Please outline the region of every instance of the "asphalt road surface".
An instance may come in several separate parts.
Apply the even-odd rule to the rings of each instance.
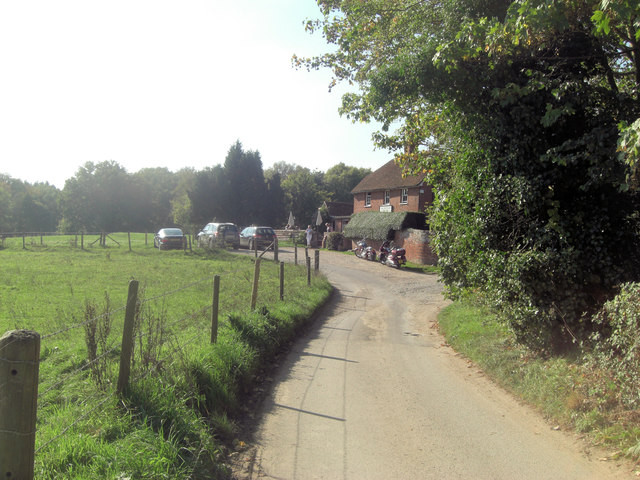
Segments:
[[[297,342],[274,376],[273,387],[262,403],[248,448],[239,457],[236,479],[329,479],[333,480],[418,479],[591,479],[636,478],[628,464],[603,459],[603,453],[588,448],[575,436],[553,428],[537,414],[488,380],[479,369],[447,346],[434,325],[438,313],[446,304],[436,276],[397,270],[345,254],[321,251],[320,268],[337,290],[331,302],[323,308],[309,334]],[[279,253],[282,260],[292,259],[286,250]]]

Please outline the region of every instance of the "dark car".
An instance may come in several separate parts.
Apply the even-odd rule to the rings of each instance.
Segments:
[[[272,243],[277,242],[277,237],[273,228],[265,226],[251,226],[251,227],[244,228],[240,234],[240,247],[245,247],[249,249],[260,248],[258,249],[274,248]]]
[[[197,242],[200,247],[209,247],[229,245],[237,249],[239,246],[239,238],[238,229],[236,225],[232,223],[208,223],[197,236]]]
[[[155,247],[161,250],[173,248],[183,248],[186,242],[186,237],[181,229],[177,228],[163,228],[157,232],[154,238],[154,247]]]

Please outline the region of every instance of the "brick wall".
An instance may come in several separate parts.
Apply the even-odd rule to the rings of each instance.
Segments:
[[[396,231],[393,242],[395,246],[405,247],[407,260],[417,264],[426,265],[437,265],[437,257],[431,248],[430,240],[430,232],[425,230],[409,229],[400,231]],[[367,239],[367,244],[379,252],[382,242]],[[353,241],[351,249],[355,248],[357,242]]]
[[[415,263],[427,265],[433,265],[437,264],[437,257],[431,248],[430,237],[430,232],[425,230],[409,229],[400,231],[396,231],[394,239],[394,245],[405,248],[407,260]]]

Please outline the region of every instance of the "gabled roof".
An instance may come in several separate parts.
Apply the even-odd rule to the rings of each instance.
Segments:
[[[382,190],[402,188],[415,187],[421,185],[424,180],[424,176],[409,176],[403,177],[402,173],[402,169],[392,160],[367,176],[357,185],[351,191],[352,194],[377,190]]]
[[[327,210],[329,216],[334,218],[337,217],[348,217],[353,214],[353,203],[339,202],[330,202],[325,201],[323,206],[326,206]]]

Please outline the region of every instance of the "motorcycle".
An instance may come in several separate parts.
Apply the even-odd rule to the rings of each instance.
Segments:
[[[357,257],[365,259],[371,261],[375,261],[377,256],[376,251],[372,247],[367,245],[365,239],[360,240],[362,241],[357,242],[354,252]]]
[[[406,251],[404,248],[391,245],[390,241],[387,240],[381,245],[380,250],[379,259],[382,264],[396,268],[400,268],[402,265],[406,264]]]

